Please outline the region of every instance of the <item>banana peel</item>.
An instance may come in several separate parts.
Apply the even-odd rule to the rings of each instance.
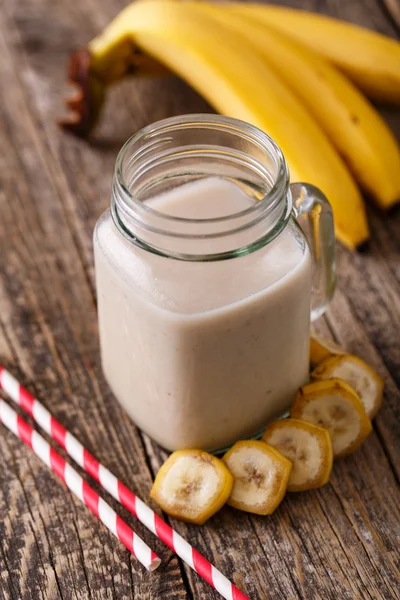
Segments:
[[[239,14],[251,16],[261,23],[265,23],[303,43],[333,63],[369,97],[378,102],[400,105],[400,45],[398,41],[387,36],[347,22],[323,15],[297,9],[260,3],[248,3],[228,2],[222,6]]]
[[[267,132],[281,147],[286,157],[293,181],[308,181],[321,189],[330,200],[333,208],[337,238],[352,250],[367,241],[369,234],[362,197],[346,166],[322,130],[296,96],[259,56],[245,39],[216,22],[201,11],[201,7],[173,2],[148,1],[128,5],[89,45],[86,52],[82,50],[71,58],[69,74],[70,82],[77,86],[77,95],[69,104],[73,114],[60,123],[65,130],[87,137],[97,121],[107,88],[127,75],[152,75],[166,72],[165,67],[181,76],[211,103],[218,112],[247,121]]]
[[[388,209],[400,200],[400,148],[394,135],[378,112],[348,78],[343,75],[337,68],[319,54],[281,30],[277,30],[265,21],[256,20],[252,13],[229,10],[215,4],[201,3],[202,9],[226,26],[243,35],[255,49],[303,102],[342,157],[362,188],[371,195],[381,208]]]

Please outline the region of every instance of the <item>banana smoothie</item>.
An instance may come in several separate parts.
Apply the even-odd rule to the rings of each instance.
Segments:
[[[120,233],[107,211],[99,221],[95,233],[95,255],[100,337],[103,369],[107,380],[116,397],[137,425],[161,445],[170,450],[187,448],[218,449],[255,434],[270,420],[282,415],[292,403],[296,389],[308,380],[311,277],[311,257],[307,244],[295,224],[291,222],[269,243],[233,259],[206,261],[180,260],[169,258],[139,247]],[[182,219],[176,223],[184,228],[186,219],[215,219],[237,214],[251,207],[256,202],[234,181],[217,177],[206,177],[174,188],[145,202],[152,210]],[[246,244],[246,232],[231,233],[231,240],[240,248]],[[217,253],[223,240],[212,236],[203,243]]]

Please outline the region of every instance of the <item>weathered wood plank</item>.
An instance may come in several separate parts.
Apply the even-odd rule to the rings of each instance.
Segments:
[[[0,44],[1,110],[0,132],[7,152],[0,156],[0,271],[0,356],[73,432],[127,483],[147,500],[151,480],[166,454],[137,431],[107,390],[100,370],[95,316],[91,232],[98,215],[107,207],[114,159],[121,144],[132,132],[148,122],[174,114],[210,110],[202,99],[177,79],[124,84],[112,93],[101,125],[91,144],[62,135],[54,124],[64,92],[64,64],[69,51],[90,39],[126,2],[46,0],[7,0]],[[369,210],[374,239],[368,254],[356,256],[339,249],[339,291],[327,317],[317,325],[377,367],[387,380],[386,402],[376,422],[376,431],[357,454],[336,464],[330,484],[318,492],[288,496],[274,516],[266,519],[241,514],[227,508],[202,528],[175,523],[176,527],[253,598],[282,600],[292,598],[398,598],[399,590],[398,534],[399,504],[394,472],[398,473],[399,437],[398,422],[399,348],[395,327],[399,317],[399,212],[389,219]],[[135,528],[165,560],[163,568],[149,576],[21,444],[2,430],[0,472],[0,595],[8,599],[31,598],[218,598],[211,589],[135,522]],[[345,3],[332,0],[322,3],[310,0],[301,5],[345,18],[390,34],[395,33],[380,5],[373,0]],[[124,510],[117,510],[132,522]]]
[[[0,156],[0,169],[2,185],[0,235],[2,279],[0,283],[2,359],[49,407],[78,437],[143,496],[147,496],[151,480],[140,437],[131,421],[118,408],[104,386],[99,388],[96,321],[93,298],[80,257],[63,210],[63,200],[49,150],[27,106],[20,75],[6,45],[2,44],[0,68],[1,78],[1,135],[7,151]],[[150,576],[124,549],[54,478],[22,445],[2,428],[0,440],[1,464],[1,497],[0,520],[2,553],[6,567],[0,568],[1,578],[12,591],[12,598],[155,598],[162,589],[165,596],[185,598],[186,594],[177,560],[139,524],[135,524],[136,531],[159,552],[167,563],[163,570]]]

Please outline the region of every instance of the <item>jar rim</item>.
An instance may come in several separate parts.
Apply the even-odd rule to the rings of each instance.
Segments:
[[[124,143],[117,156],[115,167],[115,178],[123,194],[127,196],[133,203],[150,214],[157,214],[157,217],[170,221],[181,221],[193,223],[212,222],[222,222],[251,213],[263,203],[270,202],[278,193],[280,197],[287,191],[289,177],[286,162],[281,149],[271,137],[258,128],[242,120],[215,114],[196,113],[187,115],[181,115],[160,120],[146,126],[135,133]],[[219,217],[214,217],[202,219],[188,218],[173,216],[158,210],[138,200],[125,183],[123,173],[124,162],[129,151],[140,140],[147,139],[164,132],[172,131],[182,125],[196,127],[212,126],[228,133],[240,132],[241,136],[246,135],[253,142],[258,141],[260,146],[264,147],[269,156],[273,155],[277,163],[277,172],[271,187],[262,199],[256,204],[238,212]]]
[[[115,225],[123,235],[142,248],[158,254],[185,260],[196,260],[200,257],[195,254],[165,252],[148,244],[144,236],[133,232],[132,225],[143,233],[190,240],[229,236],[245,230],[262,221],[269,224],[268,230],[262,234],[263,244],[270,243],[286,225],[291,212],[291,196],[289,188],[289,174],[285,159],[278,145],[265,133],[253,125],[240,120],[215,114],[188,114],[164,119],[144,127],[127,140],[119,152],[116,161],[111,202],[111,211]],[[186,129],[186,131],[207,130],[229,136],[236,141],[250,143],[261,155],[261,159],[235,147],[215,144],[188,144],[183,146],[182,155],[199,153],[199,158],[207,157],[207,151],[214,159],[223,148],[229,148],[233,165],[244,167],[255,175],[265,187],[260,198],[252,205],[238,212],[217,217],[203,218],[188,218],[171,215],[152,207],[130,189],[156,165],[172,160],[167,147],[173,140],[173,134]],[[253,244],[224,253],[212,254],[206,259],[218,260],[253,250]],[[209,234],[204,231],[208,226],[221,227],[218,233]],[[134,167],[135,176],[128,182],[124,174]],[[254,248],[260,244],[258,239]]]

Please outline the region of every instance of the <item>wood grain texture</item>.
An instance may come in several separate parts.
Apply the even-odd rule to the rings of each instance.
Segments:
[[[167,455],[138,430],[119,407],[103,379],[99,362],[91,235],[98,216],[107,207],[115,155],[124,140],[137,129],[154,120],[181,113],[210,111],[208,105],[178,78],[124,83],[111,92],[104,116],[90,144],[62,134],[53,123],[62,109],[66,59],[71,50],[85,43],[127,3],[122,0],[3,0],[0,12],[0,250],[0,359],[91,451],[148,502],[152,478]],[[254,517],[225,508],[201,529],[173,521],[174,526],[254,600],[393,599],[400,597],[399,529],[400,515],[398,484],[400,476],[400,208],[386,217],[369,205],[372,240],[367,253],[353,254],[338,246],[338,291],[328,314],[316,327],[371,363],[386,380],[385,401],[370,438],[356,454],[336,463],[330,483],[319,491],[289,495],[271,518]],[[163,559],[163,567],[149,575],[128,553],[20,442],[0,427],[0,600],[100,598],[150,600],[211,599],[220,597],[115,502],[110,502]],[[396,36],[395,26],[381,0],[292,1],[284,3],[323,12]],[[395,131],[400,132],[400,113],[387,110],[384,114]]]

